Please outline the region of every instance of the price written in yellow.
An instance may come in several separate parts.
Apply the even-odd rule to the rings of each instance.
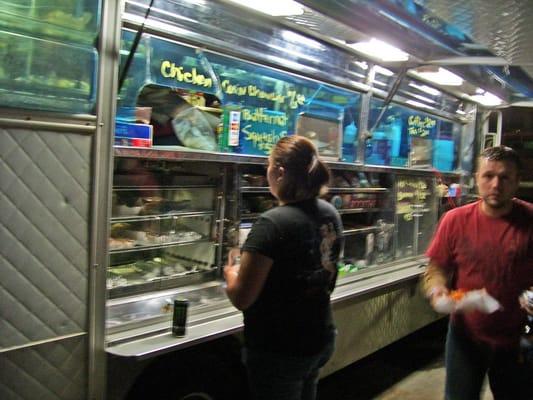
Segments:
[[[281,137],[288,135],[286,131],[279,132],[273,130],[269,132],[257,132],[251,130],[252,125],[245,125],[241,130],[245,135],[245,139],[253,144],[253,146],[259,150],[269,153],[273,147]]]
[[[426,181],[419,179],[400,179],[397,184],[398,189],[397,192],[397,202],[396,214],[402,214],[405,221],[411,221],[413,218],[413,211],[412,206],[416,204],[417,205],[424,204],[426,200],[431,194]]]

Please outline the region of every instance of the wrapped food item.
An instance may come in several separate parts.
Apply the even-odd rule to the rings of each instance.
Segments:
[[[257,187],[268,186],[268,184],[266,176],[258,174],[243,174],[242,177],[246,184],[250,186]]]
[[[449,295],[436,298],[434,306],[436,311],[447,314],[455,312],[465,312],[478,311],[489,314],[494,312],[502,308],[501,304],[484,289],[467,291],[460,289],[451,291]]]
[[[180,200],[176,201],[154,197],[152,198],[143,198],[143,205],[139,212],[139,215],[147,215],[162,214],[176,212],[181,211],[188,208],[191,204],[191,200]]]
[[[172,121],[172,125],[175,133],[178,138],[186,147],[203,150],[212,151],[217,151],[217,141],[215,136],[213,127],[209,123],[208,119],[204,116],[203,112],[195,108],[189,108],[179,113],[178,113]]]
[[[116,250],[134,248],[135,244],[134,240],[123,238],[109,238],[109,249],[112,250]]]
[[[457,302],[461,300],[462,300],[465,295],[466,292],[465,291],[461,289],[456,289],[458,290],[452,290],[449,295],[449,296],[453,301]]]
[[[344,176],[340,175],[336,175],[333,179],[333,186],[335,187],[342,188],[346,188],[350,187],[350,183],[349,182]]]

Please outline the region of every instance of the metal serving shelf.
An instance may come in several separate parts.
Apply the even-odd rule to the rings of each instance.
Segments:
[[[206,243],[211,241],[203,237],[203,239],[192,240],[190,241],[186,241],[166,242],[161,244],[149,245],[137,245],[133,247],[128,248],[114,249],[110,249],[109,252],[111,254],[117,254],[128,253],[132,252],[153,250],[157,249],[195,244],[200,243]]]
[[[180,218],[192,217],[203,216],[213,216],[215,212],[211,211],[197,211],[193,212],[174,212],[162,214],[145,215],[117,217],[110,218],[110,222],[136,222],[153,220],[162,219],[169,219],[177,217]]]
[[[377,187],[373,188],[353,187],[347,188],[331,187],[333,188],[329,188],[329,192],[332,193],[346,193],[350,194],[355,193],[384,193],[389,192],[389,189],[385,188]]]

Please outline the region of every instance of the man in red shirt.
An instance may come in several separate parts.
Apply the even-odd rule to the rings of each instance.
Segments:
[[[443,216],[433,239],[426,253],[430,260],[424,279],[425,291],[433,306],[453,289],[465,291],[484,289],[502,305],[500,309],[490,314],[479,311],[452,312],[446,343],[446,373],[445,400],[479,399],[481,389],[486,373],[495,400],[506,399],[533,399],[531,384],[533,376],[526,365],[519,362],[519,339],[526,320],[526,311],[520,307],[519,299],[521,292],[533,286],[533,204],[513,198],[519,186],[521,163],[515,151],[508,147],[500,146],[486,149],[479,157],[475,177],[480,200],[452,210]]]

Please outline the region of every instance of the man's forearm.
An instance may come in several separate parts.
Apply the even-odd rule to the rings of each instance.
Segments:
[[[447,287],[448,283],[448,276],[442,268],[434,262],[430,262],[423,276],[423,289],[425,294],[430,297],[431,293],[434,288],[443,287]]]

